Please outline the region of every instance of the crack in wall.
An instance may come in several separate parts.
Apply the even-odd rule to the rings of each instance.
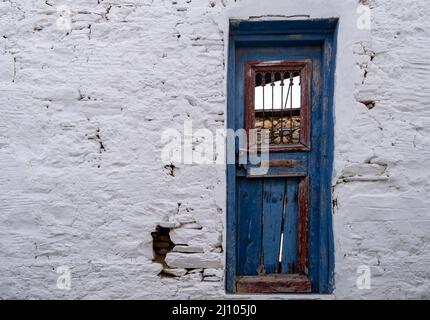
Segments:
[[[17,71],[16,70],[16,66],[17,58],[15,57],[13,57],[13,74],[12,83],[15,83]]]
[[[367,79],[369,70],[368,71],[369,65],[370,62],[371,64],[376,56],[376,53],[372,50],[367,47],[364,43],[360,42],[359,44],[361,47],[362,51],[363,52],[358,54],[368,56],[369,60],[368,62],[360,63],[358,64],[361,70],[362,69],[363,71],[363,78],[361,84],[364,85]]]

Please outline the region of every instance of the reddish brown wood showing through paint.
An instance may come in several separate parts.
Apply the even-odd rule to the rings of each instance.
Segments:
[[[236,283],[237,289],[237,293],[246,293],[250,294],[255,293],[311,293],[311,285],[310,281],[306,276],[295,274],[291,274],[287,275],[283,274],[270,274],[272,275],[260,276],[248,276],[238,277]]]
[[[301,181],[299,185],[298,204],[298,267],[301,274],[308,275],[308,222],[309,182],[309,177],[304,177]]]

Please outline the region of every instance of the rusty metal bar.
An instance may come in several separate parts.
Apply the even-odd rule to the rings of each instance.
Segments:
[[[280,143],[283,144],[283,126],[284,122],[283,113],[283,109],[284,85],[284,72],[281,72],[281,108],[281,113],[280,120],[281,124],[280,137]]]
[[[272,97],[272,104],[271,121],[272,128],[271,131],[271,138],[270,136],[271,142],[272,142],[276,141],[274,139],[274,97],[275,79],[275,72],[271,72],[271,79]]]
[[[293,95],[294,77],[294,72],[291,72],[290,75],[290,85],[291,89],[290,96],[290,111],[292,115],[293,103]],[[290,123],[290,143],[293,143],[293,118],[291,115],[289,119]]]

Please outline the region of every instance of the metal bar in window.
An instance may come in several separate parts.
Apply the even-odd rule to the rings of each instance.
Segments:
[[[283,113],[283,105],[284,99],[283,101],[284,93],[284,72],[281,72],[281,84],[280,82],[281,88],[281,111],[280,120],[281,124],[280,135],[280,142],[282,145],[283,141],[283,126],[284,122]]]
[[[293,105],[293,93],[294,77],[294,73],[292,72],[291,71],[290,78],[291,95],[290,100],[290,111],[291,115],[289,120],[290,122],[290,143],[293,143],[293,119],[294,119],[292,115]]]
[[[264,122],[265,116],[265,87],[266,73],[262,73],[262,85],[263,93],[262,91],[263,113],[263,122],[262,129],[265,129],[265,120]]]
[[[283,105],[283,109],[287,109],[288,100],[290,96],[291,92],[291,86],[289,83],[287,93],[284,106]],[[286,129],[287,131],[288,121],[288,117],[287,115],[286,119],[282,119],[285,120]],[[282,141],[284,144],[284,135],[282,132]],[[291,73],[287,73],[288,76],[291,77]],[[291,109],[290,111],[290,117],[291,115]]]
[[[246,102],[246,121],[245,125],[248,130],[255,129],[259,130],[258,135],[263,130],[269,130],[271,136],[266,138],[270,145],[270,152],[275,152],[299,150],[309,150],[309,119],[310,105],[309,101],[310,81],[310,76],[311,64],[307,61],[283,61],[278,64],[255,62],[247,62],[247,74],[249,78],[246,83],[246,90],[248,98]],[[272,92],[265,90],[270,85],[272,85]],[[281,107],[277,104],[281,101]],[[268,109],[266,109],[266,101],[268,105]],[[297,89],[295,85],[299,86]]]
[[[275,74],[273,71],[271,74],[271,80],[272,98],[272,104],[271,121],[271,127],[272,125],[271,132],[271,141],[273,142],[275,141],[274,132],[274,96],[275,78]]]

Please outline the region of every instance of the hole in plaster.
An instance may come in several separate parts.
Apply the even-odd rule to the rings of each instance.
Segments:
[[[173,177],[175,177],[175,175],[177,168],[174,164],[168,164],[170,165],[166,165],[165,164],[164,169],[167,170],[168,174],[169,175]]]
[[[370,110],[373,109],[376,105],[375,101],[371,100],[367,100],[363,101],[360,101],[360,103],[364,104],[366,108]]]
[[[332,205],[334,210],[338,208],[338,202],[337,198],[334,198],[332,201]]]
[[[165,262],[165,260],[167,253],[171,252],[175,245],[170,238],[170,229],[161,227],[162,226],[157,226],[155,231],[151,233],[153,240],[153,262],[160,263],[163,267],[163,269],[158,275],[161,277],[170,277],[170,275],[164,271],[165,268],[169,268]]]

